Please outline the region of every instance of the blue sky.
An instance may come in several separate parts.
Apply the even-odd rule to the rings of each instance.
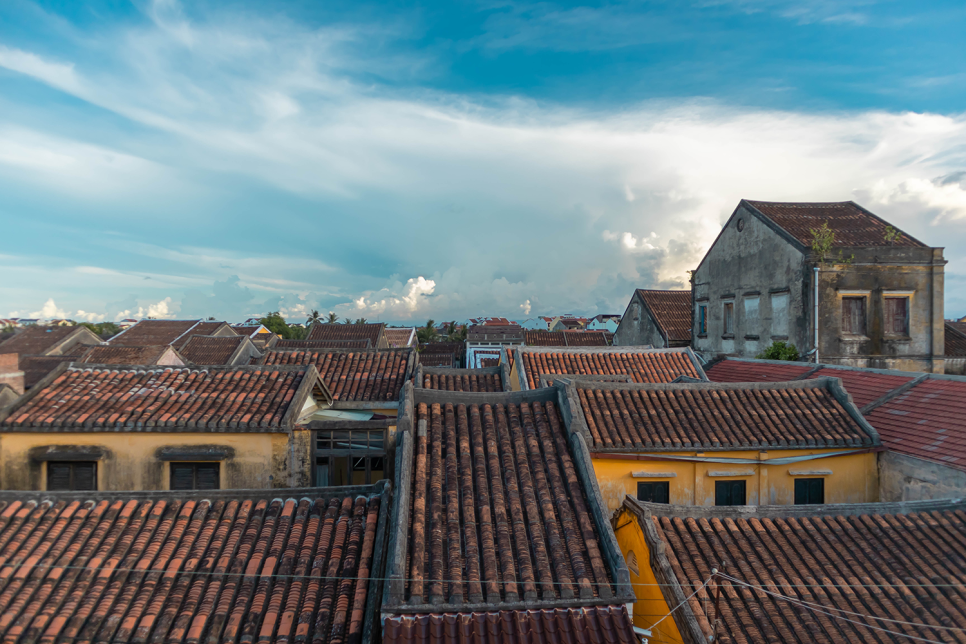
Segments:
[[[857,201],[923,241],[947,248],[946,317],[966,315],[966,3],[950,2],[726,0],[573,4],[496,2],[382,3],[350,2],[6,2],[0,12],[0,316],[67,316],[98,321],[142,315],[239,319],[277,309],[296,320],[313,308],[355,318],[418,322],[474,316],[622,312],[633,287],[682,287],[739,199]]]

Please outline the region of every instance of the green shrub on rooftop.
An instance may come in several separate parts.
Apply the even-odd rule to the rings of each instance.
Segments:
[[[799,361],[800,355],[794,344],[787,343],[784,341],[775,341],[761,353],[756,356],[759,359],[781,360],[790,361]]]

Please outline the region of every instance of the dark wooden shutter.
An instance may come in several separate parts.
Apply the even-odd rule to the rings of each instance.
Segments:
[[[53,491],[56,490],[71,490],[71,465],[68,463],[62,463],[48,462],[47,467],[47,490]]]
[[[196,465],[196,489],[203,490],[215,490],[220,488],[220,479],[219,475],[220,471],[219,464],[215,463],[205,463]]]
[[[842,301],[842,332],[848,334],[865,335],[865,297],[845,297]]]
[[[795,479],[795,505],[816,504],[824,504],[824,479],[818,478],[812,479]]]
[[[907,333],[907,298],[885,298],[886,310],[886,333],[906,335]]]
[[[92,491],[97,489],[96,480],[96,462],[83,462],[73,464],[73,482],[72,489],[80,491]]]
[[[194,469],[192,464],[187,464],[171,463],[171,490],[190,490],[194,489]]]
[[[725,506],[746,505],[746,482],[743,480],[735,481],[717,481],[715,487],[716,505],[721,506]]]
[[[638,485],[638,499],[642,501],[654,503],[661,503],[665,504],[669,503],[669,482],[640,482]]]

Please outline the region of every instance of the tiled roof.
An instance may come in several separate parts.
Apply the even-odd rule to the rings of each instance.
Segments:
[[[22,356],[33,355],[42,355],[66,339],[72,334],[77,333],[84,327],[66,326],[36,326],[26,328],[0,344],[0,354],[16,353]]]
[[[244,336],[228,336],[224,337],[192,335],[181,347],[180,352],[189,362],[199,365],[227,365],[241,344],[247,340]]]
[[[962,358],[966,357],[966,323],[960,322],[945,322],[945,356],[949,357]]]
[[[691,290],[657,290],[637,289],[637,293],[647,306],[661,333],[665,335],[673,342],[690,342],[691,338],[692,314]]]
[[[145,368],[94,368],[77,366],[68,368],[44,388],[31,391],[0,423],[0,431],[28,431],[35,427],[47,431],[287,431],[293,427],[301,404],[298,394],[305,378],[313,379],[312,387],[319,387],[319,381],[314,370],[272,367],[196,368],[163,367]]]
[[[607,644],[640,644],[640,638],[635,634],[625,606],[606,606],[534,610],[422,614],[389,616],[384,622],[382,640],[384,644],[422,643],[443,644],[504,644],[510,642],[533,644],[566,644],[570,643]]]
[[[642,504],[628,497],[623,507],[637,516],[656,563],[652,566],[669,607],[697,591],[673,616],[685,642],[709,641],[716,620],[717,641],[730,644],[742,642],[783,642],[794,644],[865,642],[956,641],[966,628],[966,595],[960,582],[966,575],[966,505],[961,501],[927,503],[760,507],[752,513],[732,508],[687,508],[693,516],[682,515],[675,506]],[[742,583],[719,577],[720,592],[702,586],[714,567]]]
[[[966,381],[958,379],[930,378],[865,414],[868,420],[880,434],[882,441],[889,449],[966,471]]]
[[[71,362],[78,359],[74,356],[23,356],[19,358],[19,369],[24,372],[24,386],[27,390],[33,387],[46,376],[62,364]]]
[[[502,378],[499,368],[495,369],[491,367],[483,369],[457,369],[421,370],[422,376],[422,388],[464,392],[503,392]]]
[[[524,337],[524,330],[519,325],[487,325],[474,325],[469,328],[467,334],[467,341],[472,342],[522,342]]]
[[[191,330],[176,341],[175,345],[180,351],[184,346],[192,337],[197,335],[204,336],[211,336],[215,334],[224,327],[230,328],[225,322],[211,321],[202,321],[190,329]],[[231,338],[236,336],[227,336]]]
[[[411,328],[386,328],[385,333],[390,348],[405,348],[411,346],[416,342],[415,333],[415,329]]]
[[[857,408],[846,409],[845,392],[839,389],[840,402],[833,390],[834,381],[827,380],[769,384],[737,384],[697,383],[632,385],[576,381],[570,385],[574,390],[590,435],[592,447],[598,449],[725,449],[867,447],[879,444],[876,435],[860,423]]]
[[[297,351],[268,349],[262,363],[269,365],[295,365],[314,364],[318,369],[321,377],[328,386],[335,400],[340,402],[383,401],[398,401],[400,392],[407,376],[407,371],[411,349],[399,349],[359,351]]]
[[[262,325],[230,325],[231,329],[239,335],[243,335],[252,338],[260,334],[257,332],[262,331],[261,335],[270,335],[270,332],[266,333],[267,328]]]
[[[704,369],[708,377],[713,382],[782,382],[796,379],[803,376],[816,366],[813,364],[793,362],[777,363],[773,361],[757,361],[730,359],[726,358],[710,365]]]
[[[809,379],[824,377],[840,378],[845,389],[851,395],[856,406],[861,408],[877,400],[891,391],[913,380],[918,375],[911,373],[907,376],[882,374],[875,371],[859,369],[822,368],[808,376]]]
[[[280,339],[271,347],[275,349],[366,349],[375,348],[369,338],[357,340],[306,340]]]
[[[198,326],[201,320],[140,320],[139,322],[111,338],[108,342],[113,345],[136,346],[169,345],[182,338],[186,333]]]
[[[385,324],[381,323],[363,324],[313,323],[305,339],[312,340],[369,340],[372,347],[378,347],[380,337],[384,332]]]
[[[810,230],[820,228],[825,222],[834,233],[834,247],[862,247],[887,246],[891,244],[885,240],[886,228],[889,224],[851,201],[828,203],[792,203],[764,202],[743,200],[743,202],[753,207],[787,232],[807,248],[811,247],[813,237]],[[926,247],[923,243],[903,232],[900,239],[892,245],[904,247]]]
[[[698,378],[703,377],[694,364],[690,350],[649,350],[645,351],[623,350],[580,350],[562,351],[520,349],[529,389],[538,388],[538,381],[541,374],[568,374],[599,375],[612,374],[632,376],[636,382],[669,382],[682,375]]]
[[[431,353],[427,354],[423,353],[419,355],[419,363],[429,367],[452,368],[456,367],[457,354],[443,353]]]
[[[500,358],[480,358],[479,362],[480,364],[480,368],[484,368],[498,366],[500,362]]]
[[[334,488],[275,490],[271,496],[256,497],[251,491],[168,495],[118,494],[103,498],[72,494],[39,496],[7,492],[0,497],[5,590],[0,599],[0,629],[6,642],[276,642],[358,642],[375,606],[369,595],[378,593],[376,545],[386,527],[379,527],[383,498],[375,486],[365,486],[358,494]]]
[[[416,389],[413,398],[412,427],[404,432],[413,440],[409,522],[396,527],[398,539],[406,539],[405,604],[433,606],[432,611],[459,610],[459,605],[526,602],[529,608],[543,608],[563,600],[579,598],[590,603],[615,597],[615,589],[578,472],[569,449],[563,421],[554,401],[510,402],[509,393],[499,401],[454,404],[422,402],[419,397],[444,393]]]
[[[420,343],[419,346],[420,355],[431,354],[451,354],[461,356],[465,354],[465,342],[432,342],[430,343]]]
[[[524,343],[528,346],[576,346],[609,346],[608,335],[613,335],[600,331],[535,331],[525,330],[524,335]]]
[[[124,346],[102,345],[87,348],[83,356],[77,359],[77,363],[98,364],[121,364],[144,365],[154,365],[166,351],[170,350],[169,345],[140,346]]]

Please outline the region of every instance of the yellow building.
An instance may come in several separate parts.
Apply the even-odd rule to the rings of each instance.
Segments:
[[[63,365],[57,368],[29,392],[0,413],[0,482],[6,490],[148,490],[299,487],[311,484],[311,433],[305,424],[315,412],[330,405],[333,398],[314,366],[263,366],[194,368],[154,366]]]
[[[837,379],[827,378],[779,383],[722,383],[696,382],[637,384],[592,381],[576,378],[558,380],[555,386],[567,388],[571,431],[582,435],[589,447],[598,483],[608,510],[617,510],[626,494],[645,501],[690,506],[739,505],[774,505],[869,502],[878,500],[876,452],[881,450],[878,433],[861,415]]]

